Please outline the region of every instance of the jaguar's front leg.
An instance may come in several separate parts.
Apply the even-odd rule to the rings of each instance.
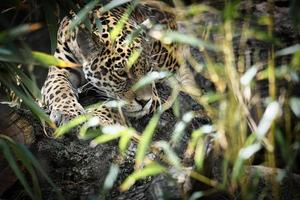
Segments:
[[[78,101],[77,96],[78,95],[76,90],[73,86],[69,79],[70,75],[69,71],[55,67],[51,67],[49,71],[48,76],[42,89],[43,103],[46,109],[50,111],[50,119],[55,122],[58,126],[66,123],[72,119],[80,115],[81,114],[85,113],[84,109]]]

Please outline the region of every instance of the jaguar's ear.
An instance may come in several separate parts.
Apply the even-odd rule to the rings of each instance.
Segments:
[[[83,55],[84,59],[86,59],[92,55],[100,51],[102,51],[101,50],[103,46],[97,43],[90,32],[81,28],[79,28],[77,34],[77,36],[76,41],[81,52],[79,52]]]

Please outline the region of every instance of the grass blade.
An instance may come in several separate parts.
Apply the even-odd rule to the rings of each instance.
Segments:
[[[53,56],[42,52],[34,51],[33,50],[32,55],[33,59],[39,64],[46,66],[50,66],[51,65],[64,68],[65,67],[80,67],[81,65],[79,64],[66,61],[59,59]]]
[[[111,1],[107,4],[104,6],[103,7],[102,11],[105,12],[110,10],[121,5],[132,1],[130,0],[113,0]]]
[[[215,45],[202,40],[192,35],[187,35],[186,33],[182,33],[174,31],[163,32],[158,30],[151,30],[150,33],[151,36],[156,39],[161,41],[166,44],[177,43],[187,44],[196,47],[203,47],[209,50],[216,51],[216,52],[219,51],[219,48]]]
[[[179,158],[168,143],[165,141],[160,141],[155,144],[155,146],[156,146],[160,148],[165,152],[166,156],[166,158],[170,164],[178,169],[181,169],[181,163]]]
[[[298,117],[300,117],[300,98],[298,97],[292,97],[289,102],[289,104],[294,114]]]
[[[188,112],[184,114],[181,121],[177,123],[176,124],[174,130],[172,134],[171,143],[174,145],[176,145],[178,141],[179,141],[182,136],[182,133],[183,135],[185,129],[187,126],[191,121],[194,117],[194,113],[192,112]]]
[[[59,59],[51,55],[42,52],[34,51],[27,51],[23,49],[19,50],[12,49],[12,50],[4,48],[0,48],[0,61],[8,62],[13,63],[17,63],[29,65],[36,65],[45,66],[47,67],[53,65],[53,66],[64,67],[77,67],[82,66],[79,64],[70,62]]]
[[[48,115],[38,106],[32,98],[27,96],[15,86],[9,81],[10,80],[5,79],[10,77],[3,77],[1,73],[0,78],[0,82],[4,84],[7,88],[9,88],[21,99],[22,99],[25,105],[41,120],[43,120],[47,122],[52,128],[55,128],[56,126],[50,119]]]
[[[158,72],[154,71],[149,73],[141,79],[132,87],[133,91],[136,91],[141,88],[145,87],[145,86],[150,84],[155,81],[166,78],[170,77],[172,74],[173,73],[165,72]]]
[[[1,136],[0,141],[0,146],[2,150],[3,154],[6,159],[8,163],[12,169],[27,193],[30,197],[32,199],[34,199],[34,196],[30,187],[24,175],[18,166],[10,149],[9,146],[3,138],[3,137],[6,138],[6,136],[0,135]]]
[[[127,131],[123,133],[123,134],[120,138],[119,142],[119,146],[120,154],[123,155],[124,155],[131,140],[131,139],[133,136],[135,132],[135,130],[130,128],[128,129],[127,130]]]
[[[70,32],[71,31],[77,26],[86,20],[89,13],[99,2],[99,0],[93,0],[95,1],[90,1],[89,3],[85,5],[83,9],[82,9],[77,13],[76,17],[74,17],[71,21],[69,28]]]
[[[15,71],[16,73],[20,78],[22,82],[26,88],[34,98],[40,100],[41,98],[41,92],[36,83],[25,74],[22,70],[17,67],[11,66],[11,72]]]
[[[121,137],[127,137],[124,142],[120,140],[119,147],[121,146],[121,148],[124,152],[127,146],[126,142],[130,142],[128,141],[132,136],[134,132],[134,130],[130,128],[125,127],[120,125],[109,125],[111,126],[106,126],[102,128],[102,132],[103,134],[97,137],[93,140],[92,140],[90,144],[93,148],[94,147],[99,144],[105,143],[118,138]],[[120,144],[121,143],[123,144]]]
[[[103,185],[103,190],[106,191],[110,190],[113,186],[113,185],[117,178],[119,171],[120,171],[118,165],[114,164],[113,163],[110,167],[110,169],[108,175],[107,175]]]
[[[138,145],[137,147],[137,151],[135,159],[135,166],[136,168],[140,168],[141,164],[142,164],[148,148],[152,139],[152,137],[154,133],[160,117],[160,113],[156,113],[151,119],[147,126],[146,127],[142,135]]]
[[[30,159],[28,158],[23,150],[25,150],[20,148],[22,146],[19,144],[17,144],[13,142],[11,142],[10,145],[14,152],[16,156],[22,163],[30,174],[31,176],[31,177],[33,188],[34,199],[38,199],[41,200],[42,198],[42,196],[38,180],[36,173],[32,165],[32,163]]]
[[[98,144],[102,144],[118,138],[121,137],[122,133],[123,132],[117,132],[119,133],[109,134],[104,134],[97,137],[91,141],[90,146],[93,147],[97,146]]]
[[[145,178],[149,176],[153,176],[158,174],[166,172],[166,169],[160,165],[156,163],[154,163],[147,165],[145,168],[141,169],[138,170],[134,172],[129,176],[125,179],[125,181],[121,184],[120,189],[122,191],[124,191],[128,190],[131,186],[135,184],[135,182],[141,179]]]
[[[38,161],[33,155],[24,145],[20,145],[20,149],[22,153],[23,152],[25,156],[29,159],[32,164],[40,173],[46,180],[51,186],[55,191],[58,199],[64,199],[62,195],[56,186],[43,169],[39,162]]]
[[[16,38],[22,35],[36,30],[40,28],[41,28],[41,24],[37,23],[32,23],[34,24],[23,24],[9,30],[7,30],[0,32],[0,43],[2,43],[7,42]]]
[[[45,0],[42,0],[42,6],[44,13],[45,18],[47,25],[50,38],[51,44],[51,54],[54,54],[56,48],[57,38],[58,23],[58,19],[55,13],[55,3]]]
[[[91,118],[91,116],[87,115],[81,115],[69,121],[68,123],[64,124],[55,130],[57,131],[54,132],[54,136],[57,138],[63,135],[69,131],[73,128],[74,128],[79,125],[85,122]]]
[[[282,49],[276,52],[276,56],[284,56],[292,54],[299,52],[300,52],[300,44],[296,44],[294,45],[293,45],[289,47]]]

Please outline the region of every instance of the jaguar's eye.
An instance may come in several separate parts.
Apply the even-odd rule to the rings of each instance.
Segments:
[[[123,69],[117,69],[116,71],[118,75],[123,77],[126,76],[126,71]]]

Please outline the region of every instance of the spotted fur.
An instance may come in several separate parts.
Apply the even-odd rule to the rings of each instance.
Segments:
[[[89,83],[101,94],[111,99],[124,100],[128,103],[122,109],[126,116],[140,117],[152,112],[156,109],[160,102],[154,83],[146,88],[133,92],[132,87],[138,80],[152,70],[168,70],[174,73],[180,67],[172,51],[172,46],[167,47],[159,41],[154,39],[147,35],[146,31],[140,32],[136,38],[130,43],[127,42],[126,38],[137,30],[145,20],[149,20],[153,23],[161,24],[168,29],[176,29],[176,25],[173,14],[162,10],[162,3],[152,1],[142,2],[136,5],[130,15],[129,19],[125,22],[120,34],[116,36],[115,40],[112,40],[111,31],[119,22],[127,11],[132,8],[133,4],[128,3],[105,12],[104,13],[101,6],[95,8],[88,16],[91,23],[91,30],[82,24],[70,31],[70,23],[72,18],[77,16],[74,13],[69,16],[64,18],[60,24],[57,36],[57,47],[54,56],[63,60],[81,64],[83,66],[79,69],[64,69],[53,66],[50,67],[47,78],[42,89],[43,98],[43,102],[50,112],[50,118],[58,124],[62,124],[79,115],[90,111],[94,116],[99,116],[102,125],[114,124],[118,123],[123,124],[123,122],[118,111],[103,105],[96,109],[92,110],[85,110],[78,101],[78,88],[87,83]],[[132,66],[128,66],[128,59],[134,51],[139,51],[140,55],[136,61]]]

